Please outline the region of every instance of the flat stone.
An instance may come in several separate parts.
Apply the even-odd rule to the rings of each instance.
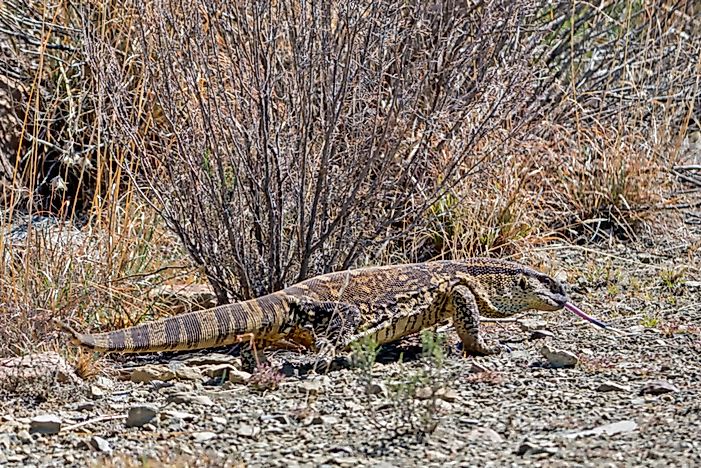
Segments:
[[[320,416],[317,416],[313,418],[311,423],[313,424],[334,425],[338,423],[339,419],[333,416],[329,415],[324,415]]]
[[[516,321],[522,331],[530,332],[533,332],[537,330],[541,330],[547,328],[547,322],[541,320],[529,319],[524,319]]]
[[[155,380],[164,381],[168,381],[175,378],[175,373],[170,369],[165,366],[151,365],[146,365],[132,370],[130,377],[131,381],[136,383],[143,382],[150,382]]]
[[[541,348],[540,352],[546,359],[552,368],[570,368],[575,367],[579,360],[576,355],[568,351],[555,349],[546,345]]]
[[[529,339],[532,341],[541,339],[550,338],[554,338],[555,336],[553,333],[547,330],[542,329],[538,329],[533,331],[532,332]]]
[[[236,367],[240,367],[241,363],[241,358],[221,353],[210,353],[205,355],[190,357],[183,362],[190,366],[204,366],[226,364]]]
[[[200,443],[208,441],[217,438],[218,435],[216,433],[207,431],[202,431],[204,432],[195,432],[191,435],[195,441],[196,442]]]
[[[223,425],[227,423],[227,419],[225,417],[213,416],[212,419],[213,422],[218,424],[222,424]]]
[[[615,434],[631,432],[635,430],[638,427],[634,420],[625,420],[618,422],[599,426],[592,429],[570,433],[563,434],[564,438],[574,439],[574,438],[605,434],[610,436]]]
[[[305,380],[299,383],[299,388],[309,393],[316,394],[323,392],[323,385],[321,381],[315,380]]]
[[[29,443],[33,442],[33,440],[31,434],[26,430],[20,430],[17,434],[17,438],[23,443]],[[9,444],[8,447],[6,448],[9,448]]]
[[[451,388],[441,387],[435,393],[435,397],[448,402],[453,402],[457,400],[459,396],[457,392]]]
[[[246,424],[240,424],[237,430],[237,434],[243,437],[247,437],[252,438],[256,436],[260,432],[260,428]]]
[[[544,445],[528,441],[523,441],[525,442],[521,443],[515,453],[520,456],[529,455],[533,455],[544,454],[553,455],[558,451],[553,447],[551,447]]]
[[[171,403],[182,404],[197,404],[205,406],[213,406],[214,403],[209,396],[203,395],[198,395],[187,393],[177,393],[170,395],[166,400]]]
[[[415,398],[422,400],[428,399],[432,397],[433,395],[433,390],[432,388],[428,386],[423,386],[425,387],[421,387],[417,388],[415,394]]]
[[[476,362],[472,362],[470,370],[470,373],[477,373],[488,372],[489,370],[487,367],[481,364]]]
[[[192,413],[182,411],[174,410],[166,410],[162,412],[161,418],[164,416],[173,419],[180,419],[186,421],[191,421],[195,420],[199,417]]]
[[[366,385],[365,390],[366,394],[371,395],[381,395],[385,396],[389,395],[386,386],[382,383],[371,382]]]
[[[53,434],[57,434],[60,430],[62,422],[61,418],[55,415],[48,414],[46,415],[42,415],[31,418],[29,433]]]
[[[599,385],[596,389],[596,391],[602,392],[625,391],[629,391],[630,389],[629,387],[610,381],[605,381]]]
[[[126,427],[141,427],[153,420],[159,414],[159,409],[152,405],[138,405],[130,408],[127,415]]]
[[[89,442],[90,447],[97,451],[105,453],[112,453],[112,449],[108,441],[101,437],[97,436],[92,436]]]
[[[90,394],[91,398],[96,399],[103,397],[106,393],[104,389],[102,387],[95,385],[91,385],[90,390]]]
[[[175,371],[175,377],[178,379],[184,380],[199,381],[204,379],[203,374],[197,369],[189,367],[183,366],[179,366]]]
[[[648,394],[653,395],[657,395],[674,392],[679,392],[678,388],[670,383],[664,380],[653,380],[645,383],[638,394],[643,395]]]
[[[472,441],[483,440],[492,442],[496,444],[503,443],[503,439],[501,435],[495,431],[489,428],[475,428],[468,432],[466,435],[467,440]]]

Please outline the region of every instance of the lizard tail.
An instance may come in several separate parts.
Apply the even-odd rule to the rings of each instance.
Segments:
[[[234,304],[224,305],[205,310],[191,312],[106,333],[86,334],[78,332],[65,323],[61,323],[61,328],[71,335],[71,343],[96,351],[103,352],[135,353],[146,352],[191,350],[228,345],[242,341],[254,333],[258,335],[273,332],[281,326],[287,312],[286,301],[282,298],[270,295],[261,298]]]

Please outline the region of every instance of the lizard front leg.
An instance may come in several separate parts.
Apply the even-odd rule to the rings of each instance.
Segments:
[[[459,336],[462,342],[464,351],[486,355],[496,354],[500,353],[503,349],[500,345],[488,345],[484,340],[480,332],[480,319],[479,310],[475,296],[468,286],[458,285],[453,288],[448,297],[450,307],[452,308],[454,325]]]

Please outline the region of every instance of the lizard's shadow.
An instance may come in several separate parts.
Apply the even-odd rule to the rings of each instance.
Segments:
[[[316,356],[312,354],[302,354],[286,351],[278,353],[278,358],[284,361],[281,371],[286,377],[304,377],[314,372],[318,374],[343,370],[350,369],[354,367],[349,353],[333,358],[330,362],[321,360]],[[414,362],[420,360],[423,355],[423,349],[421,345],[409,344],[401,342],[385,344],[381,346],[374,362],[382,364],[389,364],[401,362],[406,363]]]

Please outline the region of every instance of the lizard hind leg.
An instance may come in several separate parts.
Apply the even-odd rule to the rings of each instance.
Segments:
[[[452,310],[454,318],[453,321],[457,332],[462,342],[464,351],[467,352],[485,355],[491,355],[500,353],[503,349],[500,345],[491,345],[486,343],[480,331],[480,318],[478,305],[474,295],[468,286],[458,285],[453,288],[449,295],[449,306]]]

